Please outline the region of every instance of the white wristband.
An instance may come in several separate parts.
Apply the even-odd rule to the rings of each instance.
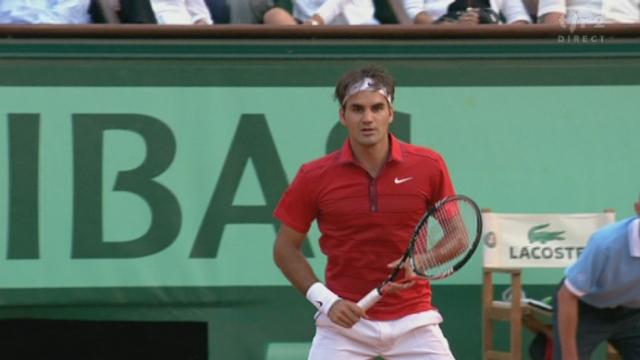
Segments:
[[[325,285],[320,282],[316,282],[308,289],[306,293],[306,297],[318,310],[328,316],[328,312],[336,301],[340,300],[340,297],[327,288]]]

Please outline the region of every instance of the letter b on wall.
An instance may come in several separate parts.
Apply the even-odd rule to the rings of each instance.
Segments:
[[[175,241],[181,226],[181,211],[177,198],[168,188],[154,180],[168,168],[174,159],[176,148],[176,141],[170,129],[158,119],[148,116],[136,114],[73,114],[74,191],[73,235],[72,258],[126,258],[143,257],[162,251]],[[135,239],[113,242],[105,241],[103,227],[103,195],[102,191],[104,142],[105,131],[117,130],[134,132],[143,138],[146,146],[146,156],[143,162],[135,169],[118,172],[113,190],[136,194],[146,202],[151,212],[151,222],[146,233]]]

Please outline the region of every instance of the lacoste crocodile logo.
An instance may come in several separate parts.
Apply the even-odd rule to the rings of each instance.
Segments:
[[[542,224],[538,225],[532,227],[528,232],[529,243],[533,243],[538,242],[545,245],[548,241],[565,240],[566,239],[562,236],[566,231],[541,231],[551,225],[549,224]]]

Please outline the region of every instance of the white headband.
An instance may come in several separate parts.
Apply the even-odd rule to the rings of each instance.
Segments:
[[[387,90],[384,86],[377,85],[373,79],[367,77],[362,80],[352,85],[347,91],[343,100],[342,105],[345,105],[349,97],[359,92],[364,91],[368,91],[375,92],[379,93],[385,97],[390,105],[392,104],[391,96],[389,94]]]

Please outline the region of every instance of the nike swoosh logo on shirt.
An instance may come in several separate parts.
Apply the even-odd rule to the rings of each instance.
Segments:
[[[397,184],[401,184],[405,182],[409,181],[413,179],[413,177],[400,178],[396,177],[394,180],[394,183]]]

